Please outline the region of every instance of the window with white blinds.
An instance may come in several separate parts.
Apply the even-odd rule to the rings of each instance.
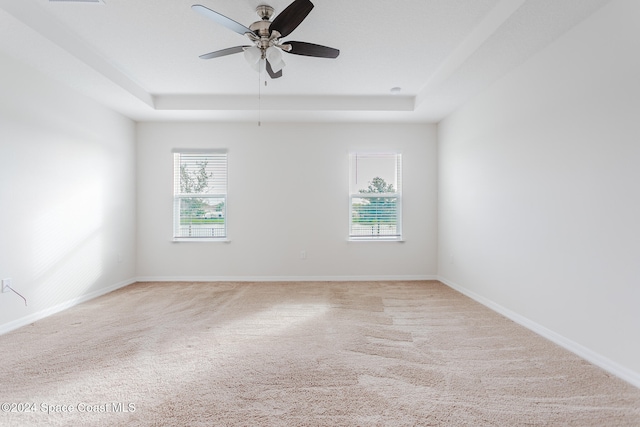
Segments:
[[[349,154],[350,166],[349,208],[350,218],[349,236],[350,240],[402,240],[402,155],[398,153],[365,153],[355,152]]]
[[[174,150],[174,222],[173,233],[174,239],[227,239],[227,150]]]

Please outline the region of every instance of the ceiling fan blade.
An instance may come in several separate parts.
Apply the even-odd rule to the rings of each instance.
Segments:
[[[269,61],[267,59],[266,62],[266,68],[267,72],[272,79],[280,78],[283,74],[281,69],[277,73],[273,71],[273,70]]]
[[[192,9],[202,15],[242,35],[248,33],[255,34],[253,31],[241,24],[229,18],[202,5],[196,4],[197,5],[192,5]]]
[[[277,30],[281,35],[281,37],[285,37],[295,30],[315,6],[308,0],[296,0],[275,17],[269,28],[270,31]]]
[[[329,47],[305,42],[291,41],[284,43],[291,46],[291,49],[287,51],[288,50],[282,49],[289,53],[294,54],[306,56],[318,57],[325,58],[336,58],[339,56],[340,50]]]
[[[245,48],[249,48],[251,46],[235,46],[237,47],[232,47],[212,52],[198,56],[202,59],[210,59],[229,55],[243,52]]]

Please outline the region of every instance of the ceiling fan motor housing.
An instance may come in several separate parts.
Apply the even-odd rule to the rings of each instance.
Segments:
[[[256,12],[261,19],[261,20],[255,22],[249,26],[249,29],[253,31],[257,37],[250,34],[248,35],[256,45],[260,50],[261,48],[263,60],[265,56],[266,49],[272,46],[277,46],[280,35],[277,31],[270,32],[271,23],[270,19],[273,15],[274,11],[273,7],[266,5],[261,5],[256,8]]]
[[[256,33],[259,37],[267,37],[267,39],[270,35],[269,28],[271,24],[271,22],[266,20],[260,20],[262,21],[257,21],[250,25],[249,29],[250,29]]]
[[[270,20],[274,12],[274,8],[270,6],[266,5],[260,5],[256,8],[256,12],[261,19],[264,20]]]

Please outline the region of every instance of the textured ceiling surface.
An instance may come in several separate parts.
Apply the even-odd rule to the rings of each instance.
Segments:
[[[257,109],[265,121],[374,121],[437,122],[500,77],[528,59],[610,0],[406,0],[394,3],[371,0],[312,0],[315,7],[299,27],[284,40],[306,41],[341,49],[337,60],[286,54],[282,79],[272,79],[251,69],[241,53],[203,61],[198,55],[229,47],[250,44],[248,39],[191,10],[191,5],[199,3],[247,26],[259,19],[254,9],[261,4],[270,4],[278,15],[292,0],[104,0],[104,4],[38,0],[0,0],[0,51],[30,65],[135,120],[254,120]],[[391,87],[401,87],[400,94],[391,94]]]

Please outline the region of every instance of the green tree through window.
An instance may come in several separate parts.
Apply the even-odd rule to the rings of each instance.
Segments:
[[[180,191],[184,194],[199,194],[206,193],[209,186],[209,180],[213,178],[213,172],[207,172],[208,160],[196,162],[196,168],[189,168],[184,163],[180,165]],[[200,198],[187,198],[182,200],[181,207],[181,223],[184,224],[193,219],[198,218],[204,218],[206,214],[205,203],[204,199]]]
[[[350,220],[349,239],[354,240],[370,240],[374,239],[397,240],[402,240],[401,210],[402,184],[401,178],[402,162],[400,153],[387,152],[369,153],[355,153],[350,153],[350,182],[349,186],[350,212]]]

